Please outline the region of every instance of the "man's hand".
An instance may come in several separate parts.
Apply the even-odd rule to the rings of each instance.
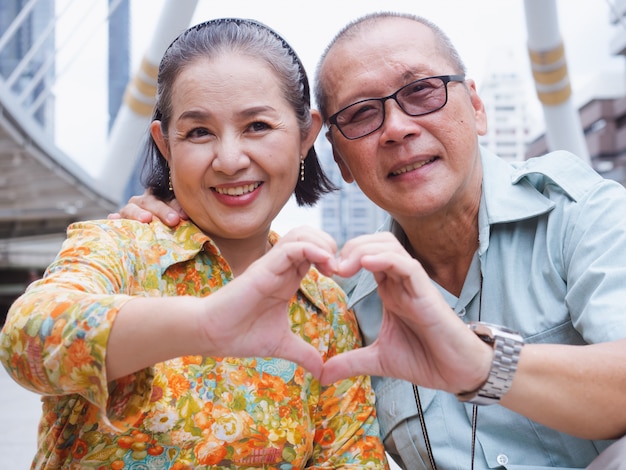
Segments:
[[[177,225],[180,221],[188,218],[186,214],[175,199],[171,200],[168,204],[158,199],[147,190],[143,195],[131,197],[128,203],[121,209],[119,213],[113,213],[108,215],[108,219],[117,219],[122,218],[140,221],[146,223],[150,223],[155,216],[166,225],[173,227]]]
[[[471,332],[449,307],[418,261],[411,257],[391,233],[377,233],[356,238],[346,243],[341,252],[336,274],[345,277],[352,276],[362,267],[373,273],[378,285],[378,293],[383,305],[383,318],[380,332],[376,341],[367,347],[348,352],[332,358],[325,364],[322,379],[323,383],[330,383],[342,378],[361,374],[395,377],[431,388],[440,389],[455,393],[474,389],[481,385],[489,374],[493,354],[492,349]]]

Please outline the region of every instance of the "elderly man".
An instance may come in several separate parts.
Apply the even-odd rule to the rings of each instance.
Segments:
[[[626,193],[621,185],[601,178],[576,157],[562,151],[513,167],[478,146],[478,136],[486,132],[485,110],[472,80],[465,80],[465,68],[453,46],[440,28],[418,17],[378,13],[353,22],[336,36],[319,63],[317,85],[318,105],[329,127],[327,135],[345,181],[356,181],[366,195],[391,215],[388,232],[349,241],[341,252],[348,275],[360,266],[368,268],[357,280],[350,296],[368,347],[327,363],[326,380],[361,373],[405,379],[375,378],[379,417],[387,451],[410,468],[585,468],[612,439],[626,433],[626,308]]]

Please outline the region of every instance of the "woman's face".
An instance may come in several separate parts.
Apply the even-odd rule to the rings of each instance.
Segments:
[[[236,53],[230,53],[210,59],[199,59],[184,68],[174,82],[172,92],[172,114],[166,137],[161,132],[159,120],[152,123],[151,132],[160,150],[169,163],[172,184],[176,198],[193,221],[217,242],[221,239],[246,239],[252,237],[266,237],[272,221],[286,203],[293,192],[298,179],[301,156],[306,155],[321,127],[321,117],[314,111],[312,130],[302,138],[295,112],[285,98],[278,76],[264,61]]]

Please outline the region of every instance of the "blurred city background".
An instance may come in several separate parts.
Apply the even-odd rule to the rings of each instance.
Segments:
[[[626,184],[626,0],[453,0],[441,2],[407,0],[363,1],[272,2],[192,0],[0,0],[0,326],[11,303],[33,279],[39,278],[60,247],[68,224],[76,220],[105,217],[119,208],[131,195],[143,192],[136,178],[139,150],[146,134],[153,103],[156,71],[161,54],[176,35],[191,24],[221,16],[251,17],[261,20],[281,33],[301,56],[311,79],[323,48],[344,24],[360,15],[382,9],[422,15],[441,26],[457,46],[488,110],[489,130],[481,143],[509,161],[523,160],[556,149],[572,150],[605,176]],[[356,185],[343,185],[326,141],[321,137],[315,145],[326,169],[343,190],[324,198],[315,209],[299,209],[291,201],[273,227],[280,233],[301,224],[317,225],[333,235],[340,246],[346,239],[376,230],[385,215],[364,197]],[[18,387],[0,370],[0,468],[28,468],[34,450],[39,398]]]

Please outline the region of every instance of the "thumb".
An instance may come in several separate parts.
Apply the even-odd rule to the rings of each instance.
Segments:
[[[362,375],[381,375],[382,371],[379,366],[379,362],[373,346],[369,346],[342,353],[329,359],[324,365],[320,380],[323,385],[327,385],[346,378]]]
[[[321,378],[323,367],[323,360],[318,350],[313,346],[294,334],[292,334],[283,343],[280,350],[280,357],[287,360],[297,363],[303,367],[317,379]]]

